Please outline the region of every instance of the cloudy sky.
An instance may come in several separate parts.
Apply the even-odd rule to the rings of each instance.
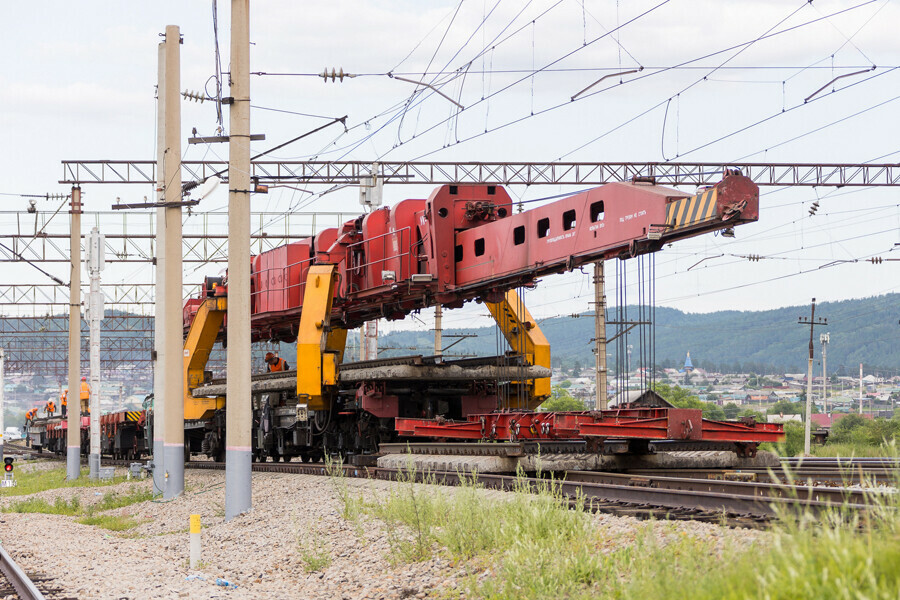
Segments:
[[[884,1],[693,0],[376,1],[255,1],[251,7],[251,71],[266,73],[251,78],[252,131],[268,136],[252,148],[259,152],[324,124],[327,118],[347,115],[347,131],[337,125],[274,153],[278,159],[501,161],[633,161],[898,162],[900,155],[900,46],[896,45],[897,2]],[[167,24],[178,24],[183,34],[181,88],[214,92],[215,44],[212,1],[50,1],[3,3],[0,9],[5,24],[0,73],[0,191],[4,204],[0,232],[27,231],[34,223],[14,215],[28,204],[20,194],[63,193],[61,159],[154,159],[157,43]],[[875,295],[896,291],[898,263],[871,264],[864,259],[889,254],[900,240],[900,199],[893,189],[763,188],[760,223],[739,227],[735,240],[709,235],[675,244],[656,256],[656,303],[692,312],[732,309],[751,310]],[[358,191],[349,188],[322,195],[322,187],[280,188],[253,199],[255,212],[358,212]],[[577,272],[548,278],[526,296],[528,304],[539,318],[590,310],[590,276]],[[84,186],[86,210],[107,212],[116,199],[153,197],[149,186]],[[217,127],[214,104],[183,104],[183,131],[212,135]],[[149,266],[110,265],[106,281],[153,281]],[[218,40],[224,72],[229,62],[229,2],[218,3]],[[461,110],[444,98],[388,76],[387,72],[433,83],[465,108]],[[428,186],[387,186],[385,203],[429,194]],[[226,158],[226,146],[185,146],[188,160]],[[515,198],[536,199],[573,190],[549,186],[510,189]],[[24,265],[9,266],[6,282],[41,282],[43,276]],[[445,326],[465,324],[484,311],[475,306],[448,313]],[[342,83],[326,83],[313,75],[328,67],[359,75]],[[604,75],[644,67],[640,73],[609,78],[573,103],[569,98]],[[222,213],[228,196],[222,189],[203,202],[200,212]],[[804,99],[836,76],[876,68],[841,80],[805,104]],[[59,207],[59,202],[40,200],[41,224]],[[46,231],[67,231],[65,212],[51,220]],[[100,229],[121,229],[121,216],[103,216]],[[188,266],[186,283],[217,272]],[[66,265],[47,265],[47,270],[67,281]],[[186,228],[196,227],[203,215],[186,216]],[[611,276],[608,294],[612,302],[620,295]],[[809,205],[819,199],[819,213],[809,218]],[[635,302],[638,289],[630,287],[625,299]],[[133,217],[132,229],[150,220]]]

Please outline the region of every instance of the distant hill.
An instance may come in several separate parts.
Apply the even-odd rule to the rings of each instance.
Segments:
[[[686,353],[690,352],[695,367],[728,372],[805,372],[810,328],[798,325],[798,317],[809,317],[809,305],[762,311],[724,311],[701,314],[686,313],[672,308],[656,308],[655,315],[656,365],[682,367]],[[828,326],[815,328],[814,342],[817,365],[821,355],[820,333],[831,332],[828,350],[828,369],[830,373],[856,373],[861,361],[868,372],[874,368],[890,371],[900,369],[900,293],[875,297],[817,304],[816,315],[828,318]],[[583,316],[579,318],[563,317],[545,320],[540,325],[551,343],[555,364],[573,365],[577,361],[584,367],[593,366],[593,317]],[[494,355],[497,350],[497,328],[487,328],[445,330],[445,334],[470,334],[478,337],[461,341],[449,352],[479,355]],[[395,332],[379,338],[379,346],[417,347],[429,354],[433,345],[431,332]],[[633,345],[631,368],[640,365],[641,337],[636,327],[628,336],[628,344]],[[624,354],[624,349],[614,341],[608,348],[611,365],[615,363],[617,351]],[[638,306],[628,306],[628,321],[639,320]],[[607,326],[607,338],[616,333],[615,326]],[[410,354],[411,350],[405,349],[385,353]]]
[[[678,367],[683,365],[686,353],[690,352],[694,366],[723,372],[804,372],[805,368],[810,329],[797,324],[799,316],[809,317],[809,305],[762,311],[724,311],[702,314],[692,314],[669,308],[656,308],[655,317],[656,365]],[[821,355],[819,333],[830,332],[831,342],[828,348],[828,369],[830,373],[855,374],[861,361],[867,370],[900,371],[900,293],[875,297],[818,304],[816,315],[828,318],[828,327],[816,327],[814,342],[817,365]],[[593,317],[583,316],[553,318],[541,322],[540,326],[551,342],[554,364],[570,367],[578,363],[585,368],[593,366]],[[116,344],[131,349],[123,355],[146,358],[151,346],[153,318],[131,316],[118,322],[114,332],[106,332],[107,337],[130,338],[128,345],[122,340]],[[494,355],[507,349],[495,327],[447,329],[446,335],[476,335],[457,344],[448,352],[481,356]],[[396,347],[379,355],[432,354],[433,340],[431,331],[401,331],[380,336],[379,347]],[[0,346],[14,347],[15,332],[25,327],[24,319],[0,318]],[[66,348],[65,323],[60,319],[42,335],[48,347]],[[633,346],[631,368],[641,366],[641,336],[637,327],[628,336],[627,343]],[[618,353],[624,355],[625,340],[609,344],[610,368],[614,368]],[[295,353],[292,345],[283,344],[281,354],[294,366]],[[638,307],[628,306],[627,321],[640,319]],[[354,346],[359,336],[349,335],[348,346]],[[615,335],[616,327],[608,326],[607,337]],[[82,342],[85,347],[87,335],[85,330]],[[610,310],[609,319],[617,317]]]

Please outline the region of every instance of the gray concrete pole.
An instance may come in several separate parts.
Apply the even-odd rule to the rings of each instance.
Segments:
[[[156,213],[156,257],[155,280],[154,346],[157,355],[154,364],[153,441],[153,475],[154,495],[163,493],[165,489],[164,451],[165,411],[164,393],[165,385],[165,348],[164,344],[165,332],[164,322],[165,306],[165,279],[162,275],[165,271],[165,208],[157,208]],[[157,201],[164,202],[165,170],[165,61],[165,43],[159,43],[158,48],[157,128]]]
[[[810,450],[811,418],[812,411],[811,409],[812,403],[812,391],[813,387],[812,383],[813,373],[813,363],[812,352],[810,352],[810,357],[808,360],[808,376],[806,402],[806,415],[804,427],[804,456],[810,456]]]
[[[434,352],[435,356],[442,356],[442,305],[438,304],[435,307],[435,318],[434,341]]]
[[[826,337],[822,345],[823,374],[823,410],[826,415],[828,414],[827,395],[827,348],[828,338]]]
[[[227,344],[226,481],[225,520],[229,520],[252,509],[251,482],[252,449],[251,444],[252,410],[251,405],[250,272],[250,138],[249,25],[249,0],[231,0],[231,94],[233,101],[230,111],[229,185],[228,274]]]
[[[595,323],[595,378],[596,382],[595,409],[604,409],[608,408],[607,387],[607,360],[606,351],[607,347],[605,313],[606,308],[604,262],[600,260],[594,264],[594,301]]]
[[[164,431],[164,459],[166,478],[164,498],[174,498],[184,492],[184,431],[182,290],[182,211],[180,206],[168,206],[164,209],[165,227],[165,254],[164,273],[165,312],[163,318],[165,352],[164,356],[165,384],[163,399],[165,424]],[[164,92],[165,124],[164,190],[166,203],[180,203],[182,199],[181,161],[180,34],[178,26],[168,25],[166,29],[165,41],[165,88]]]
[[[69,399],[74,400],[67,415],[67,479],[74,480],[80,476],[80,424],[81,420],[80,397],[80,354],[81,304],[80,294],[81,276],[81,217],[82,209],[80,188],[73,186],[71,194],[70,227],[70,261],[68,379]]]
[[[4,383],[4,350],[0,347],[0,464],[3,461],[5,436],[5,422],[3,413],[4,411],[4,389],[3,391]]]
[[[100,439],[100,401],[101,391],[100,368],[100,328],[103,315],[103,298],[100,289],[100,272],[103,268],[103,247],[104,241],[97,227],[93,227],[88,242],[87,263],[90,282],[90,291],[87,304],[88,308],[90,380],[91,395],[90,400],[90,452],[88,460],[90,479],[99,479],[101,446]]]

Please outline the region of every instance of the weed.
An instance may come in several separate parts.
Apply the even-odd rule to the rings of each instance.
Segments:
[[[88,469],[82,469],[80,478],[73,480],[66,479],[66,468],[40,470],[28,472],[22,472],[16,475],[17,487],[0,489],[0,497],[28,495],[51,489],[73,487],[101,487],[113,485],[126,481],[126,477],[116,477],[110,480],[88,479]]]
[[[77,519],[77,523],[99,527],[113,531],[123,531],[137,527],[142,524],[142,522],[130,516],[124,515],[99,515],[95,514],[85,516]]]
[[[52,504],[42,498],[30,498],[10,503],[2,508],[3,512],[20,513],[36,513],[53,514],[69,516],[74,516],[82,514],[82,507],[78,497],[74,497],[68,501],[58,496]]]
[[[339,459],[335,461],[326,455],[325,459],[326,471],[329,476],[329,481],[342,506],[342,517],[349,521],[358,522],[359,519],[364,509],[364,501],[360,492],[354,493],[349,484],[343,469],[343,461]]]
[[[308,573],[320,571],[330,566],[332,560],[332,556],[328,545],[317,530],[314,528],[306,532],[306,537],[298,533],[298,548],[301,559],[304,564],[304,570]]]

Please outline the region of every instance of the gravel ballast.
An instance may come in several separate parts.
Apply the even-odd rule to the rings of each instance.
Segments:
[[[28,573],[46,575],[69,596],[78,598],[185,599],[227,598],[234,599],[291,598],[308,599],[423,598],[456,586],[457,580],[467,575],[464,565],[455,565],[442,556],[407,565],[390,561],[391,549],[385,524],[371,517],[349,522],[341,515],[342,505],[329,478],[307,475],[253,473],[253,511],[225,523],[224,518],[224,471],[186,471],[186,494],[172,501],[148,501],[102,513],[132,516],[142,524],[121,533],[77,523],[75,517],[46,514],[0,513],[0,542]],[[676,533],[723,541],[739,547],[750,543],[765,533],[742,530],[736,531],[700,522],[672,522],[658,525],[661,539]],[[52,503],[58,496],[67,500],[77,495],[84,506],[98,501],[111,490],[122,494],[151,487],[150,479],[97,488],[62,488],[33,494]],[[631,543],[644,523],[633,518],[596,514],[597,525],[615,545]],[[189,515],[199,513],[202,519],[202,563],[196,571],[188,568]],[[397,484],[386,481],[347,479],[349,488],[369,500]],[[330,563],[319,571],[308,573],[302,552],[306,547],[330,556]],[[0,497],[1,507],[27,496]],[[501,502],[505,492],[486,491],[482,492]],[[230,589],[215,584],[218,577],[238,586]],[[430,487],[443,493],[453,488]]]

